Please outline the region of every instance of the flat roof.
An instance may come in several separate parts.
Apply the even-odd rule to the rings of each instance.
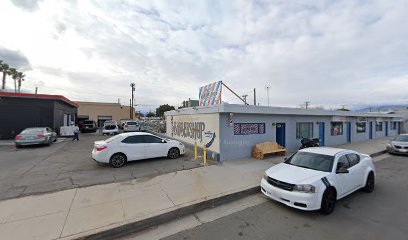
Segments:
[[[57,95],[41,94],[21,93],[8,92],[0,91],[0,97],[20,98],[42,99],[51,100],[57,100],[62,101],[74,107],[78,108],[80,106],[79,105],[65,97],[61,95]]]
[[[254,114],[259,114],[282,115],[292,115],[315,116],[333,116],[366,117],[396,118],[401,118],[402,116],[397,114],[367,113],[348,111],[329,110],[313,109],[290,108],[288,107],[275,107],[247,105],[233,104],[223,104],[221,105],[211,106],[193,107],[183,108],[175,110],[165,112],[165,116],[184,115],[202,114],[219,113],[231,113]]]

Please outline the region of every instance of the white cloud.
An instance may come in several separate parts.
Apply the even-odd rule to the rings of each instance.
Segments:
[[[253,87],[257,88],[258,102],[267,103],[265,86],[271,84],[271,103],[275,105],[296,106],[307,100],[319,106],[336,107],[342,104],[353,106],[372,103],[406,103],[408,87],[408,29],[404,24],[408,19],[408,5],[405,0],[387,1],[333,1],[329,0],[311,1],[210,1],[60,1],[45,0],[41,1],[26,1],[26,5],[14,5],[6,0],[0,3],[0,22],[10,22],[4,28],[5,35],[0,38],[0,47],[23,53],[31,64],[24,87],[33,89],[37,84],[50,93],[61,93],[73,99],[115,101],[120,98],[127,104],[130,90],[129,83],[136,82],[136,101],[142,104],[155,105],[163,103],[177,104],[188,98],[197,98],[199,86],[222,79],[240,94],[248,94],[252,97]],[[225,91],[224,100],[239,103],[233,96]]]

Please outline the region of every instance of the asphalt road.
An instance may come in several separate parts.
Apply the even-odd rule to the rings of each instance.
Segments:
[[[218,219],[178,233],[165,238],[167,240],[192,239],[196,240],[205,239],[249,239],[254,240],[263,239],[333,239],[365,239],[369,240],[376,239],[407,239],[408,233],[408,157],[390,156],[376,163],[377,170],[376,187],[373,193],[369,194],[359,191],[337,202],[336,208],[332,215],[326,216],[316,212],[306,212],[290,208],[282,204],[270,200],[223,217]]]
[[[17,149],[13,145],[5,146],[0,146],[0,200],[28,195],[55,191],[73,188],[122,181],[132,179],[139,179],[148,178],[167,173],[187,169],[195,168],[200,166],[199,162],[195,160],[193,155],[190,150],[183,156],[174,160],[165,158],[161,158],[129,162],[125,167],[115,169],[106,164],[98,164],[90,159],[94,141],[109,138],[98,134],[80,134],[80,142],[73,142],[68,139],[66,141],[58,142],[49,146],[36,146]]]

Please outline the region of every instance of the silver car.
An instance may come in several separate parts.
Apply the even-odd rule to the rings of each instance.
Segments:
[[[125,133],[126,132],[140,131],[140,128],[139,123],[138,123],[135,121],[127,121],[124,125],[123,129]]]
[[[399,135],[389,143],[387,144],[386,148],[389,153],[396,154],[407,154],[408,156],[408,134],[401,134]]]
[[[24,145],[31,145],[42,144],[49,145],[57,140],[57,135],[51,128],[47,127],[42,127],[40,128],[28,128],[24,130],[19,134],[15,137],[15,146],[18,148]]]

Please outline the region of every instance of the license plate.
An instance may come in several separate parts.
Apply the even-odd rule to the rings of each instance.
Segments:
[[[404,152],[404,153],[408,151],[405,149],[401,149],[398,151],[403,152]]]

